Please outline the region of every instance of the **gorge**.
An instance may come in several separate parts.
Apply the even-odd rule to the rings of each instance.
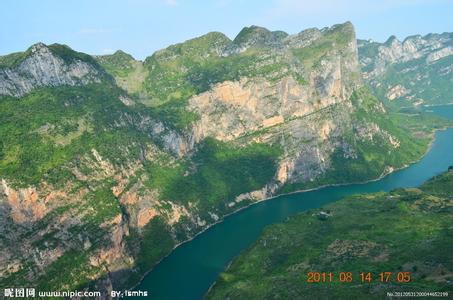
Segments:
[[[382,45],[356,40],[353,24],[349,22],[322,29],[308,29],[293,35],[256,26],[246,27],[232,41],[222,33],[214,32],[157,51],[142,62],[119,50],[112,55],[94,56],[74,51],[66,45],[37,43],[25,51],[0,57],[0,282],[2,286],[32,285],[42,290],[67,289],[93,289],[105,291],[135,286],[150,268],[155,267],[142,284],[153,294],[168,298],[165,276],[173,275],[175,266],[189,272],[177,276],[182,289],[170,290],[172,297],[182,297],[185,292],[196,298],[202,296],[226,263],[252,242],[263,227],[309,207],[314,207],[352,193],[417,185],[452,164],[446,147],[450,147],[451,130],[439,132],[431,150],[419,163],[373,183],[328,188],[262,202],[222,220],[226,216],[259,201],[282,194],[329,185],[362,182],[379,178],[418,160],[425,154],[437,130],[452,126],[451,121],[420,111],[411,99],[400,99],[408,88],[394,88],[400,84],[380,76],[385,68],[398,67],[399,59],[417,58],[419,63],[442,70],[436,83],[451,80],[451,34],[436,35],[411,47],[392,42]],[[222,250],[219,257],[206,262],[205,274],[190,273],[192,266],[182,267],[184,263],[196,262],[214,252],[213,243]],[[450,85],[424,86],[425,95],[430,87],[439,96],[432,104],[446,104],[452,97]],[[173,251],[176,245],[189,240],[218,221],[222,222]],[[236,236],[228,246],[220,246],[226,236]],[[431,73],[420,67],[419,78]],[[392,92],[378,90],[384,83]],[[184,282],[192,287],[191,291],[183,289]]]

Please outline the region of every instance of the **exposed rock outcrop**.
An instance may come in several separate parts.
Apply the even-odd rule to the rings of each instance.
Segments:
[[[53,49],[41,43],[33,45],[24,55],[21,61],[17,62],[12,66],[4,68],[0,68],[0,95],[5,95],[17,97],[21,97],[37,87],[49,86],[51,87],[65,85],[73,86],[78,85],[84,85],[90,83],[99,83],[105,75],[92,64],[77,58],[70,61],[66,61]],[[56,45],[52,48],[59,47],[64,47],[66,46]],[[68,48],[63,50],[69,51],[73,51]]]
[[[364,72],[363,77],[374,89],[377,94],[381,95],[391,101],[399,100],[398,104],[405,107],[409,102],[414,105],[427,104],[443,104],[453,102],[453,93],[450,87],[451,78],[453,70],[453,50],[452,46],[453,36],[452,32],[442,34],[429,34],[425,36],[418,35],[409,37],[402,41],[393,36],[384,43],[360,40],[358,44],[359,50],[360,63]]]
[[[44,201],[52,199],[52,195],[50,194],[44,199],[39,199],[36,189],[32,187],[26,188],[22,188],[17,190],[9,186],[6,180],[2,179],[0,187],[0,201],[2,204],[7,206],[10,211],[10,216],[13,221],[18,224],[25,224],[34,222],[44,217],[48,210]]]

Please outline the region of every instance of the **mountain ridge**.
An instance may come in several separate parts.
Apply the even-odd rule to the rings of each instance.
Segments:
[[[2,57],[0,64],[4,66],[0,70],[0,95],[20,97],[28,93],[36,87],[47,86],[70,85],[70,86],[83,85],[90,83],[98,83],[104,80],[111,80],[110,76],[103,70],[91,56],[75,51],[64,45],[54,44],[47,46],[42,43],[37,43],[29,48],[24,52]]]
[[[427,105],[452,103],[453,99],[453,92],[451,88],[451,80],[453,52],[453,33],[448,33],[437,34],[417,35],[408,37],[401,41],[394,37],[390,37],[386,42],[382,43],[359,40],[359,55],[366,82],[372,87],[375,94],[385,101],[387,105],[394,107]]]

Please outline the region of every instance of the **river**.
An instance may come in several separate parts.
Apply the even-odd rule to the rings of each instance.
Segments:
[[[213,226],[192,240],[179,246],[168,256],[164,259],[147,275],[136,289],[141,290],[147,290],[151,299],[202,299],[210,286],[233,258],[256,241],[265,226],[282,221],[295,214],[321,206],[352,194],[386,191],[401,187],[414,187],[419,185],[429,178],[446,170],[448,166],[453,165],[453,128],[437,132],[435,140],[429,152],[419,161],[404,169],[395,172],[377,181],[367,183],[323,188],[318,190],[281,196],[253,205],[239,212],[226,217],[224,221]],[[427,107],[426,111],[453,119],[453,105],[451,106]]]

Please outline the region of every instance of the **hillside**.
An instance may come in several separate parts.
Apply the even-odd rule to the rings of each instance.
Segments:
[[[24,52],[0,57],[0,244],[0,282],[2,286],[35,286],[49,290],[82,288],[93,284],[105,289],[130,286],[179,243],[185,241],[228,214],[252,203],[280,193],[323,185],[373,179],[420,158],[432,140],[434,130],[449,125],[449,122],[419,114],[397,114],[389,112],[361,81],[355,34],[352,24],[346,23],[322,29],[309,29],[293,35],[254,26],[243,29],[234,40],[215,32],[160,50],[141,62],[120,50],[113,55],[92,57],[61,45],[36,44]]]
[[[382,99],[387,99],[386,104],[395,107],[418,105],[436,105],[453,103],[452,73],[453,69],[453,33],[445,33],[441,34],[429,34],[425,36],[416,35],[408,37],[403,41],[399,41],[396,37],[392,36],[384,44],[372,41],[359,40],[359,57],[365,80],[373,89],[376,95]]]
[[[310,211],[290,218],[287,222],[269,226],[255,244],[234,260],[208,293],[206,299],[365,299],[381,299],[386,297],[388,292],[435,292],[450,291],[453,277],[453,237],[451,233],[453,222],[453,203],[452,198],[453,172],[447,172],[431,179],[418,188],[395,190],[389,193],[382,193],[358,195],[340,200],[321,209]],[[349,283],[345,276],[342,283],[339,276],[341,272],[352,272],[352,279]],[[309,272],[333,273],[332,278],[328,275],[308,277]],[[380,272],[392,272],[388,280],[381,281]],[[371,273],[370,277],[363,277],[363,281],[360,272]],[[404,276],[410,276],[409,282],[404,282]]]

